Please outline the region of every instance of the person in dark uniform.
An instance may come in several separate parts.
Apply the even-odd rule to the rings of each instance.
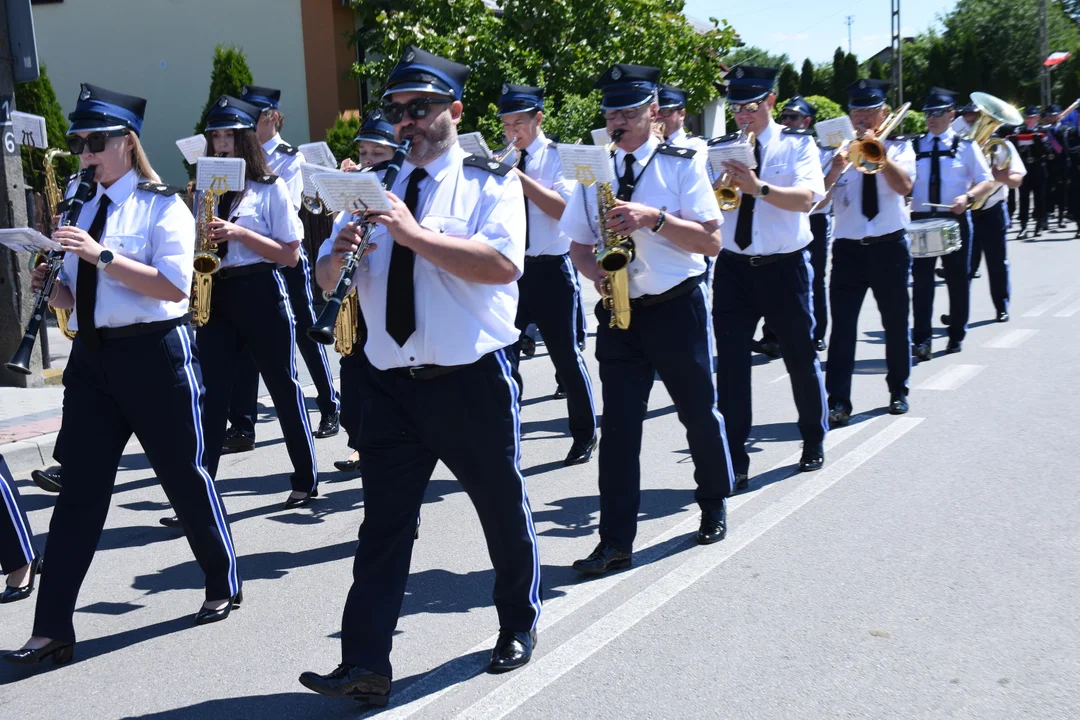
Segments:
[[[881,139],[886,152],[884,167],[878,174],[865,174],[848,167],[846,149],[836,152],[824,183],[831,191],[835,221],[830,296],[832,322],[825,382],[829,405],[829,420],[832,427],[848,425],[852,410],[851,390],[854,367],[859,313],[868,288],[874,293],[884,327],[887,370],[886,381],[890,394],[889,413],[902,414],[909,411],[908,386],[911,364],[908,281],[912,261],[906,231],[908,220],[905,197],[912,191],[916,162],[910,141],[900,135]],[[863,138],[874,137],[874,131],[883,125],[887,116],[886,95],[892,83],[865,78],[848,86],[850,118]]]
[[[87,198],[75,225],[57,228],[52,237],[65,251],[63,268],[51,304],[74,309],[69,326],[77,332],[64,374],[64,482],[54,507],[46,547],[51,569],[40,581],[33,635],[22,649],[3,656],[9,662],[31,664],[50,658],[59,664],[71,660],[76,637],[72,619],[79,590],[93,558],[108,512],[117,470],[127,442],[134,432],[174,508],[206,579],[206,600],[195,619],[200,624],[224,619],[243,598],[227,516],[204,462],[203,389],[200,360],[188,314],[188,291],[192,281],[195,232],[193,217],[176,189],[161,184],[138,142],[147,101],[84,83],[74,111],[69,115],[68,146],[84,168],[95,167],[94,186],[80,186],[73,197]],[[32,273],[35,290],[42,285],[46,266],[42,264]]]
[[[1027,171],[1011,141],[1004,140],[1009,155],[1009,166],[1001,169],[992,166],[991,171],[995,180],[995,188],[980,209],[971,211],[972,220],[973,256],[972,260],[973,268],[978,266],[975,252],[985,253],[991,298],[996,310],[996,321],[1008,322],[1011,293],[1007,252],[1006,231],[1010,221],[1006,211],[1006,191],[1019,187]]]
[[[1053,156],[1053,150],[1045,133],[1038,123],[1040,113],[1038,106],[1027,106],[1024,111],[1024,125],[1017,128],[1008,138],[1017,149],[1028,172],[1017,192],[1019,196],[1019,230],[1018,239],[1029,239],[1027,229],[1032,194],[1034,198],[1033,218],[1034,229],[1030,239],[1037,238],[1042,230],[1048,230],[1046,203],[1047,179],[1048,166]]]
[[[810,228],[813,238],[809,246],[811,268],[813,272],[812,286],[813,290],[814,338],[816,351],[823,352],[827,349],[828,303],[826,282],[832,206],[830,202],[817,202],[809,215]],[[816,115],[816,109],[800,96],[795,96],[784,105],[778,119],[779,124],[794,129],[810,130]],[[827,168],[835,149],[817,144],[821,168]]]
[[[519,390],[514,382],[507,348],[518,340],[516,282],[524,269],[525,208],[521,182],[510,166],[466,154],[457,142],[457,126],[462,118],[462,94],[469,68],[409,45],[388,79],[381,109],[401,139],[413,142],[389,195],[391,210],[368,214],[378,226],[354,279],[368,331],[364,349],[371,364],[371,391],[362,411],[379,422],[363,422],[360,445],[365,507],[353,569],[353,581],[342,617],[342,662],[331,674],[302,673],[300,683],[318,693],[384,705],[389,701],[392,673],[391,644],[406,588],[418,514],[435,465],[442,460],[465,489],[479,516],[495,572],[494,599],[501,627],[488,667],[494,673],[521,667],[531,659],[541,602],[540,565],[528,496],[520,467]],[[346,254],[357,250],[358,225],[350,222],[320,254],[316,272],[321,287],[328,289],[337,282]]]
[[[960,352],[966,335],[970,303],[971,205],[985,198],[994,190],[993,177],[982,150],[969,139],[960,136],[951,127],[955,114],[955,92],[933,86],[923,105],[928,131],[912,140],[918,164],[912,195],[911,220],[946,219],[958,221],[962,241],[960,249],[941,256],[949,297],[949,313],[941,318],[948,327],[947,354]],[[912,269],[913,356],[924,362],[932,358],[931,338],[935,289],[934,270],[939,257],[914,257]]]
[[[660,70],[645,66],[618,64],[609,67],[598,81],[608,133],[622,132],[613,159],[615,205],[605,214],[606,233],[633,238],[635,255],[626,269],[632,317],[628,328],[610,327],[611,312],[598,303],[596,353],[602,382],[603,408],[599,463],[600,514],[599,541],[592,553],[572,565],[579,572],[596,575],[630,566],[640,503],[640,458],[643,424],[656,374],[662,379],[683,423],[695,469],[696,499],[702,512],[696,542],[707,545],[724,539],[727,527],[726,502],[735,481],[723,418],[716,406],[711,314],[709,309],[705,255],[715,257],[721,246],[720,224],[723,220],[705,168],[693,149],[661,144],[651,130],[658,117],[657,88]],[[560,222],[560,228],[574,241],[569,253],[581,273],[598,285],[602,278],[593,250],[602,242],[598,219],[598,188],[579,185]]]
[[[4,458],[0,454],[0,503],[5,511],[0,514],[0,573],[6,576],[6,582],[0,597],[0,604],[12,603],[31,597],[35,584],[35,579],[40,563],[40,557],[34,549],[31,527],[21,504],[21,496]]]
[[[505,83],[500,94],[498,115],[503,123],[505,137],[513,140],[516,172],[521,180],[526,206],[525,270],[517,284],[519,293],[516,325],[523,335],[526,328],[533,322],[543,337],[560,385],[566,393],[569,429],[574,441],[563,463],[567,466],[589,462],[596,444],[596,417],[590,376],[578,344],[576,269],[568,257],[571,240],[559,230],[558,223],[576,184],[565,179],[559,155],[542,130],[544,99],[543,88]],[[520,339],[509,352],[516,382],[521,385],[519,369]]]
[[[1071,155],[1066,149],[1076,142],[1069,137],[1075,133],[1075,128],[1061,123],[1062,109],[1059,104],[1051,104],[1044,109],[1042,116],[1044,130],[1053,153],[1047,167],[1048,171],[1048,188],[1047,193],[1048,203],[1047,216],[1052,216],[1056,208],[1058,229],[1064,228],[1066,218],[1069,214],[1069,184],[1071,173]]]
[[[317,438],[330,437],[338,433],[340,407],[325,347],[307,337],[307,331],[314,322],[310,267],[305,243],[301,241],[299,262],[294,266],[283,266],[280,271],[285,279],[296,324],[296,343],[317,391],[317,402],[321,415],[319,427],[314,433]],[[280,134],[284,121],[280,108],[280,90],[255,86],[244,86],[241,99],[261,109],[255,134],[266,155],[269,171],[283,180],[288,188],[295,210],[300,213],[303,182],[300,167],[306,160],[296,147],[284,142]],[[249,451],[254,448],[259,376],[251,351],[244,354],[237,369],[229,415],[230,426],[225,435],[224,449],[227,453]],[[321,243],[321,237],[312,241]]]
[[[738,126],[754,133],[755,170],[735,161],[724,165],[742,199],[738,208],[724,213],[722,249],[716,261],[713,282],[713,318],[716,335],[718,408],[724,417],[738,492],[747,488],[750,459],[745,446],[752,427],[750,340],[761,317],[777,337],[791,381],[803,444],[799,471],[819,470],[824,462],[823,440],[827,431],[826,405],[823,380],[814,345],[813,276],[808,247],[812,240],[808,213],[825,195],[820,154],[808,130],[784,128],[771,120],[776,99],[773,90],[777,69],[740,65],[729,77],[728,103]],[[739,142],[741,131],[710,141],[714,147]]]

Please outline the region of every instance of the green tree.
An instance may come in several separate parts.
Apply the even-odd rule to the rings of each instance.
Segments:
[[[357,115],[349,117],[340,114],[334,124],[327,130],[326,141],[332,152],[339,163],[346,157],[356,160],[356,145],[354,140],[359,131],[361,124],[361,118]]]
[[[847,77],[845,71],[844,63],[846,55],[840,47],[835,50],[832,62],[832,74],[827,95],[835,102],[840,103],[845,95],[847,86],[851,83],[845,81]]]
[[[878,80],[888,80],[889,77],[885,68],[879,60],[876,57],[871,60],[867,70],[867,77]]]
[[[810,59],[806,58],[803,62],[799,78],[799,94],[805,97],[815,94],[817,90],[815,85],[814,66]]]
[[[819,95],[813,95],[805,97],[806,101],[816,109],[815,122],[818,121],[836,118],[846,114],[846,105],[841,105],[836,103],[827,97]]]
[[[791,64],[786,64],[782,68],[777,81],[776,91],[778,97],[789,98],[798,94],[798,86],[799,76]]]
[[[14,94],[16,110],[44,117],[46,122],[47,143],[49,147],[67,149],[65,135],[68,123],[48,76],[46,67],[42,65],[38,79],[32,82],[16,84]],[[23,145],[21,150],[24,173],[27,186],[40,193],[44,186],[43,162],[45,148],[32,149]],[[64,158],[56,161],[54,166],[57,180],[62,193],[66,188],[64,182],[69,175],[77,170],[78,158]]]
[[[194,128],[194,134],[199,134],[203,132],[208,115],[215,101],[224,94],[240,97],[243,86],[253,83],[252,74],[247,64],[245,54],[241,48],[220,44],[215,47],[208,98]]]
[[[737,65],[774,68],[779,69],[791,62],[787,53],[781,54],[774,54],[756,46],[743,46],[731,50],[723,60],[730,67]]]

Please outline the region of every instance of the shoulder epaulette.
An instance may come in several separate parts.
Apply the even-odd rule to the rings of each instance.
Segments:
[[[280,152],[287,155],[296,155],[299,149],[286,143],[281,143],[275,148],[275,152]]]
[[[506,176],[513,168],[509,165],[504,164],[489,158],[474,155],[470,155],[463,159],[463,165],[467,167],[471,167],[483,170],[499,176]]]
[[[973,139],[969,137],[960,137],[959,140],[962,143],[972,143]]]
[[[813,131],[809,129],[805,129],[793,128],[786,127],[782,130],[782,134],[787,135],[794,135],[809,136],[813,135]]]
[[[671,145],[664,143],[658,146],[656,151],[658,154],[687,159],[693,158],[696,153],[695,149],[684,147]]]
[[[258,178],[252,179],[256,182],[263,184],[274,184],[278,179],[277,175],[268,173]]]
[[[918,136],[912,135],[891,135],[885,139],[891,141],[909,141],[913,139]]]
[[[724,136],[713,138],[708,141],[708,145],[712,146],[720,143],[732,141],[736,140],[740,135],[740,132],[736,132]]]
[[[183,188],[157,183],[146,181],[138,184],[137,187],[140,190],[146,191],[165,196],[173,196],[185,192]]]

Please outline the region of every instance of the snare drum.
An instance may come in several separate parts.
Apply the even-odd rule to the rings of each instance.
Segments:
[[[912,256],[917,258],[942,256],[956,251],[961,248],[962,241],[959,224],[956,220],[944,219],[925,219],[911,222],[906,230],[910,240],[910,249]]]

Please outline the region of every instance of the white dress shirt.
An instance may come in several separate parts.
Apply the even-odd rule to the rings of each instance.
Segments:
[[[298,151],[293,154],[289,154],[277,148],[285,143],[278,133],[273,138],[262,145],[267,157],[267,161],[271,172],[284,180],[290,194],[295,209],[300,210],[302,199],[303,181],[300,167],[305,161],[304,155]]]
[[[785,134],[782,127],[770,119],[767,128],[755,138],[760,148],[760,163],[756,173],[762,182],[774,187],[794,187],[810,189],[815,203],[825,196],[824,184],[818,149],[811,135]],[[739,209],[724,212],[724,223],[722,227],[723,249],[734,253],[754,256],[790,253],[805,248],[812,240],[808,213],[784,210],[773,205],[763,198],[758,198],[754,204],[751,231],[751,243],[743,250],[734,239],[739,213],[746,211],[745,196]]]
[[[832,147],[819,145],[818,148],[820,159],[820,165],[823,169],[823,177],[827,174],[830,168],[836,149]],[[823,203],[820,207],[809,214],[813,215],[830,213],[832,209],[832,198],[827,203]]]
[[[671,216],[702,223],[712,221],[723,222],[720,210],[702,164],[684,157],[658,154],[649,162],[659,144],[651,135],[644,144],[633,151],[636,186],[630,201],[664,209]],[[628,267],[630,297],[661,294],[687,279],[704,273],[706,269],[704,255],[688,252],[649,228],[642,228],[631,233],[635,243],[634,258]],[[591,246],[602,246],[603,239],[599,230],[596,186],[579,185],[560,222],[560,227],[574,242]],[[625,151],[619,148],[615,154],[614,163],[616,179],[623,174]],[[612,193],[617,194],[618,180],[612,183]]]
[[[904,196],[895,192],[880,172],[876,177],[876,186],[878,198],[878,213],[873,220],[867,220],[862,211],[862,194],[863,184],[867,176],[851,167],[837,180],[833,193],[833,206],[834,218],[833,239],[859,239],[886,235],[906,228],[911,220]],[[915,155],[910,140],[885,140],[886,155],[912,178],[916,180],[916,168]]]
[[[678,147],[686,147],[696,151],[694,159],[702,164],[706,171],[710,183],[715,182],[708,160],[708,152],[709,146],[707,140],[703,138],[689,135],[684,128],[680,129],[666,138],[665,143]]]
[[[289,190],[282,179],[278,176],[272,184],[260,183],[247,179],[243,194],[235,201],[227,219],[239,226],[253,231],[265,237],[275,240],[283,245],[296,245],[303,239],[303,228],[291,201]],[[222,268],[243,266],[270,261],[265,257],[239,242],[228,242],[227,253],[221,264]]]
[[[469,282],[443,270],[420,255],[415,255],[414,274],[416,330],[401,348],[389,335],[385,328],[388,275],[393,239],[383,226],[376,226],[370,242],[377,247],[363,259],[354,277],[359,301],[369,331],[364,350],[372,365],[381,370],[422,365],[466,365],[516,341],[520,333],[515,324],[518,296],[516,280],[502,285]],[[416,218],[421,226],[452,238],[471,239],[491,247],[514,263],[520,277],[524,263],[525,225],[522,185],[514,172],[503,176],[461,164],[467,154],[456,143],[441,156],[424,166],[429,176],[420,182]],[[405,161],[391,192],[403,199],[414,164]],[[355,218],[340,215],[329,239],[320,247],[319,258],[328,256],[340,227]]]
[[[1027,173],[1026,168],[1015,146],[1008,140],[1004,140],[1010,154],[1010,159],[1008,171],[1011,173],[1017,173],[1024,177]],[[1007,198],[1008,188],[1003,184],[999,184],[995,190],[988,198],[984,204],[982,209],[988,209],[998,205]]]
[[[99,244],[114,253],[155,268],[175,286],[187,293],[191,286],[196,224],[181,194],[167,195],[136,188],[141,181],[133,169],[106,189],[99,184],[95,196],[83,206],[76,226],[88,231],[97,213],[102,195],[107,195],[110,201]],[[99,270],[95,310],[95,327],[117,327],[167,320],[183,316],[188,310],[188,298],[175,302],[163,301],[143,294],[125,285],[105,271]],[[79,258],[73,253],[65,253],[59,281],[76,294]],[[78,306],[70,319],[71,330],[78,330]]]
[[[536,138],[526,149],[526,161],[525,174],[545,188],[553,190],[568,203],[575,190],[576,181],[564,177],[561,160],[556,149],[541,131]],[[559,230],[559,219],[548,215],[534,202],[528,201],[528,232],[529,246],[525,252],[527,256],[552,255],[556,256],[566,254],[570,246],[570,238]]]
[[[949,127],[940,137],[929,133],[914,138],[912,143],[915,154],[932,151],[935,136],[939,140],[938,149],[942,154],[938,160],[940,167],[940,204],[950,204],[957,197],[966,194],[973,185],[993,178],[983,153],[973,142],[961,140],[958,144],[954,158],[944,154],[951,151],[955,139],[960,136]],[[929,185],[933,160],[929,157],[917,159],[917,174],[912,192],[912,212],[924,212],[949,213],[947,209],[927,207],[925,203],[929,201]]]

